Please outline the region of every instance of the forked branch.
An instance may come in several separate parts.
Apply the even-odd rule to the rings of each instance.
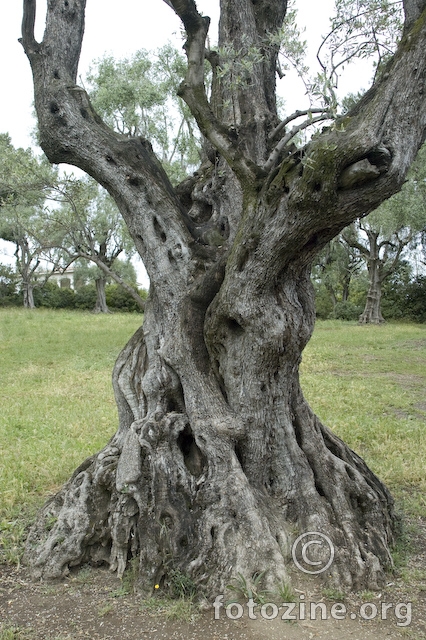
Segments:
[[[179,89],[179,94],[187,104],[197,123],[201,132],[211,143],[218,152],[224,157],[239,179],[244,182],[248,180],[250,184],[256,183],[260,170],[253,162],[246,157],[238,147],[234,136],[230,132],[216,117],[208,101],[204,83],[204,72],[205,44],[210,22],[210,18],[199,15],[194,0],[167,0],[167,5],[172,6],[184,25],[187,37],[185,47],[188,63],[186,76]]]

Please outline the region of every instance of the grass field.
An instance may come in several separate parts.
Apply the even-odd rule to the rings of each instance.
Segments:
[[[89,313],[45,310],[33,311],[0,309],[0,560],[18,561],[25,527],[36,509],[48,494],[56,490],[86,457],[101,448],[116,430],[117,418],[111,383],[111,373],[114,361],[122,347],[140,324],[141,316],[129,314],[93,315]],[[378,475],[386,481],[401,503],[411,513],[426,514],[426,434],[426,325],[403,324],[367,327],[336,321],[318,322],[313,338],[305,352],[302,367],[302,383],[307,397],[318,416],[361,455]]]

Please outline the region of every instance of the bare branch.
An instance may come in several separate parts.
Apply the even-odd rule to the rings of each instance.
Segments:
[[[269,134],[268,139],[273,140],[282,130],[288,124],[292,121],[298,118],[309,114],[318,113],[326,113],[326,110],[322,108],[311,108],[313,109],[302,110],[298,110],[293,113],[286,118]]]
[[[296,134],[312,125],[325,120],[330,119],[330,115],[325,113],[315,118],[310,118],[306,120],[299,125],[295,126],[281,139],[272,152],[263,167],[263,171],[269,172],[274,166],[283,150],[289,142]]]

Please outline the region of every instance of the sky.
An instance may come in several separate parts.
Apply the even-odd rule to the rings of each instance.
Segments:
[[[103,0],[87,0],[85,33],[81,55],[79,73],[84,77],[92,61],[106,53],[112,53],[116,58],[128,56],[141,48],[154,49],[171,40],[180,46],[182,42],[180,34],[180,21],[171,9],[163,0],[122,0],[118,3],[107,3]],[[3,89],[0,104],[0,132],[9,132],[14,145],[28,147],[31,143],[31,132],[34,126],[32,106],[33,94],[30,67],[19,40],[21,30],[22,0],[0,0],[0,85]],[[307,28],[304,37],[309,40],[311,52],[315,53],[323,35],[328,32],[328,22],[333,6],[333,0],[303,0],[299,2],[299,25]],[[199,11],[212,18],[211,34],[214,42],[219,9],[219,0],[197,0]],[[44,27],[46,0],[37,0],[36,38],[41,41]],[[291,103],[294,90],[289,87],[287,99]]]
[[[85,33],[80,61],[79,73],[84,78],[92,61],[101,57],[107,52],[117,58],[129,56],[141,48],[150,50],[161,46],[169,41],[174,42],[178,47],[182,45],[180,21],[169,6],[162,0],[122,0],[116,3],[99,0],[87,0]],[[0,0],[0,84],[2,88],[0,103],[0,133],[8,132],[15,147],[26,147],[34,145],[31,135],[35,125],[32,106],[33,96],[32,78],[29,64],[19,41],[22,16],[22,0]],[[329,20],[334,4],[333,0],[302,0],[297,3],[299,11],[299,26],[307,29],[303,36],[310,44],[310,54],[313,59],[322,37],[328,33]],[[285,99],[288,111],[310,107],[303,89],[288,73],[279,89]],[[197,6],[200,12],[212,18],[210,33],[212,42],[216,40],[219,0],[197,0]],[[341,92],[355,91],[359,88],[368,86],[369,74],[354,71],[341,85]],[[46,0],[37,0],[36,39],[41,40],[44,28]],[[3,244],[0,248],[0,262],[6,262],[5,255],[13,256],[12,245],[8,246]]]

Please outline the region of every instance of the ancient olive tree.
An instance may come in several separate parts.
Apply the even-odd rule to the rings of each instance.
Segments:
[[[363,461],[318,420],[304,398],[298,376],[301,354],[313,331],[315,312],[309,269],[316,254],[343,228],[399,190],[424,137],[426,122],[426,0],[404,0],[405,24],[395,55],[357,106],[298,150],[276,117],[275,80],[278,45],[272,36],[282,28],[287,8],[286,0],[222,0],[218,50],[205,50],[210,18],[200,15],[193,0],[165,0],[181,19],[186,33],[187,72],[179,91],[192,113],[205,140],[206,160],[196,173],[174,189],[145,138],[119,135],[106,126],[75,79],[84,29],[85,0],[49,0],[43,42],[34,40],[35,0],[24,0],[23,45],[32,67],[41,145],[51,162],[75,164],[106,188],[118,205],[150,276],[151,287],[144,323],[118,357],[112,378],[119,412],[119,430],[103,450],[83,463],[63,489],[44,506],[28,539],[26,558],[38,576],[56,577],[82,562],[107,562],[121,576],[130,557],[139,558],[139,588],[148,593],[156,583],[166,584],[172,570],[187,574],[205,594],[219,593],[238,572],[248,580],[261,571],[266,589],[287,578],[289,549],[295,534],[314,530],[330,536],[337,553],[326,577],[344,588],[379,585],[391,563],[390,548],[396,534],[391,494]],[[238,73],[222,74],[221,52],[233,52]],[[213,87],[209,97],[204,85],[205,57],[212,67]]]
[[[369,279],[369,287],[364,310],[359,319],[360,323],[379,324],[384,321],[381,310],[382,289],[383,283],[393,275],[399,268],[405,252],[410,245],[416,245],[426,221],[425,205],[426,199],[426,146],[423,145],[408,175],[408,180],[400,191],[384,202],[364,219],[359,220],[342,232],[342,239],[347,245],[356,251],[367,266]]]
[[[124,253],[130,258],[134,252],[134,246],[122,217],[115,204],[107,192],[94,181],[88,177],[77,179],[73,176],[64,175],[56,184],[50,199],[55,199],[58,207],[46,210],[44,222],[47,230],[58,242],[58,246],[67,258],[65,263],[70,264],[76,260],[83,259],[91,262],[98,268],[95,270],[96,300],[94,311],[98,313],[108,313],[105,288],[108,279],[112,279],[133,297],[137,304],[144,310],[144,301],[133,287],[117,272],[118,257]]]

